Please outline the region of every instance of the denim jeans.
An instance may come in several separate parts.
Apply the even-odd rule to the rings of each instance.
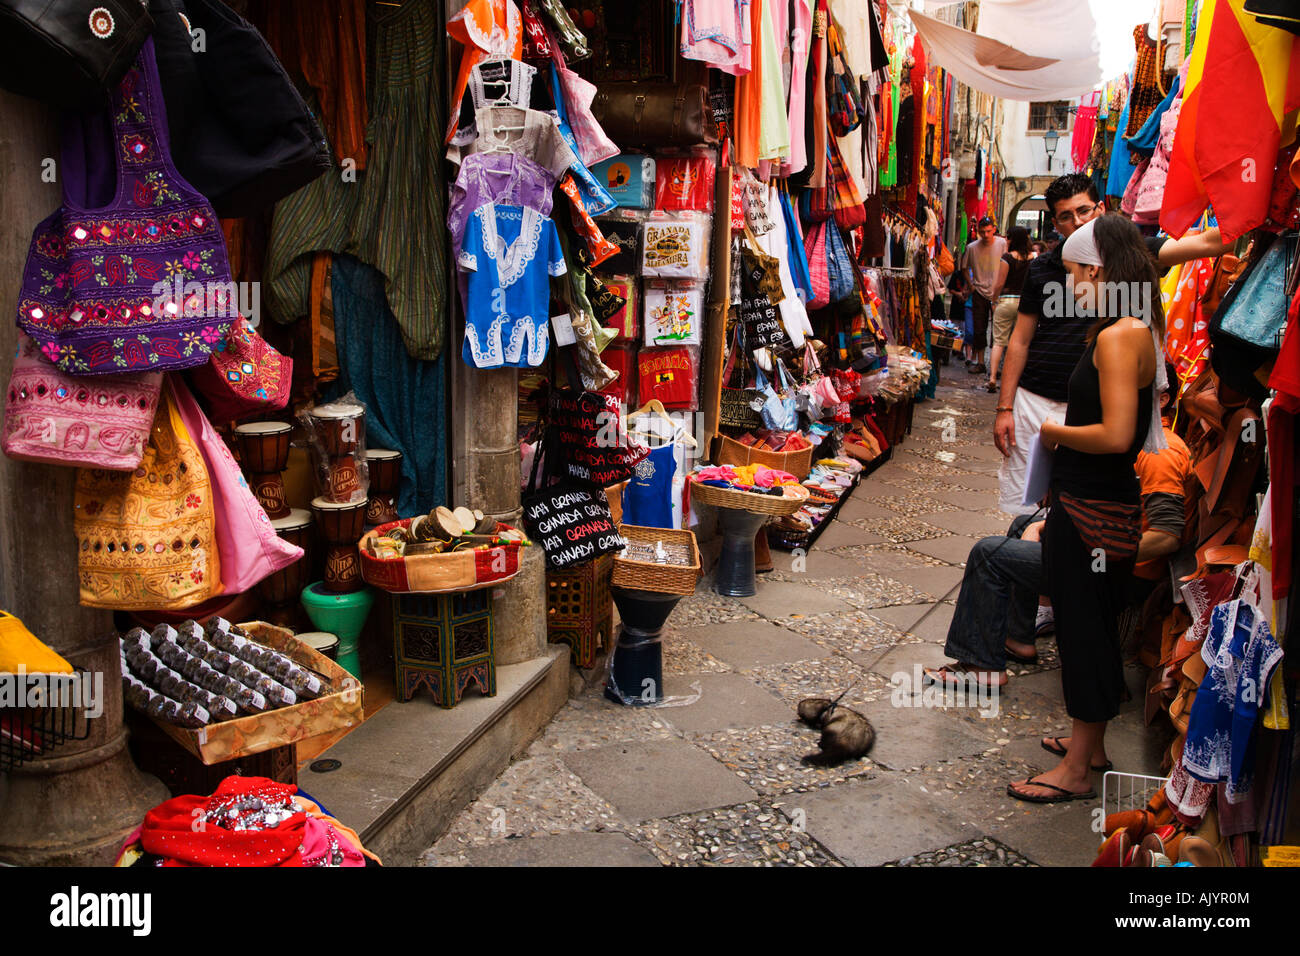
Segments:
[[[1008,638],[1028,643],[1033,642],[1038,599],[1042,585],[1042,549],[1040,543],[1023,541],[1019,539],[1032,516],[1023,514],[1013,521],[1006,536],[987,537],[977,542],[968,556],[962,586],[945,645],[945,653],[951,658],[976,669],[1004,670],[1006,666],[1005,642]]]

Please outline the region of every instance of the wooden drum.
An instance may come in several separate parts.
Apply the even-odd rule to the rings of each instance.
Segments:
[[[400,488],[401,476],[402,452],[385,449],[367,449],[365,456],[369,474],[369,501],[366,519],[366,525],[374,526],[398,520],[399,516],[396,507],[396,496]]]
[[[312,505],[321,538],[326,545],[324,588],[334,593],[350,593],[361,589],[364,585],[361,575],[357,543],[363,533],[368,503],[365,499],[355,502],[334,502],[323,496],[313,500]]]
[[[259,586],[262,596],[273,605],[295,604],[301,592],[308,582],[310,563],[306,555],[301,559],[264,579]],[[272,524],[278,536],[294,546],[309,550],[313,520],[312,513],[305,509],[292,509],[285,518],[273,520]]]
[[[285,501],[282,473],[288,462],[292,426],[284,422],[267,421],[249,423],[237,426],[235,432],[243,468],[249,478],[250,486],[264,509],[272,519],[283,519],[289,517],[290,509]]]
[[[331,459],[352,455],[364,443],[364,409],[361,405],[346,403],[332,403],[314,407],[307,413],[316,436],[326,455]]]

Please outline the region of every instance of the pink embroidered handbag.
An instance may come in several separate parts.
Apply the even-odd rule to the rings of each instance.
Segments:
[[[168,383],[182,420],[201,451],[208,470],[217,519],[216,534],[221,570],[221,593],[228,595],[240,594],[252,588],[265,578],[302,558],[304,551],[280,538],[275,532],[270,519],[250,490],[242,473],[224,442],[217,434],[192,395],[179,378],[172,375]]]
[[[4,415],[3,452],[16,460],[129,472],[140,464],[159,402],[162,373],[140,373],[79,378],[64,373],[43,358],[34,340],[19,332],[19,346],[9,384]]]

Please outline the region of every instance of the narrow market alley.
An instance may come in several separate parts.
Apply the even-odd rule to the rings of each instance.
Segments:
[[[957,707],[924,706],[925,697],[896,691],[890,680],[902,673],[913,691],[921,668],[944,663],[943,645],[969,549],[980,536],[1003,533],[1011,518],[997,510],[998,453],[989,439],[994,399],[960,369],[946,369],[935,400],[917,405],[912,432],[889,460],[864,479],[804,560],[774,550],[775,572],[760,576],[758,594],[737,601],[712,594],[708,575],[672,615],[663,645],[667,706],[624,708],[604,699],[601,679],[567,704],[532,747],[468,808],[422,859],[427,865],[897,865],[1087,866],[1101,838],[1091,827],[1103,792],[1096,774],[1097,799],[1049,806],[1027,805],[1006,795],[1006,784],[1054,765],[1039,740],[1069,732],[1053,639],[1040,640],[1037,666],[1011,666],[1009,682],[996,697]],[[794,708],[803,697],[836,695],[850,687],[845,703],[867,716],[878,734],[870,757],[827,769],[804,766],[799,757],[816,749],[817,733],[798,724]],[[1158,727],[1145,728],[1140,703],[1128,702],[1107,733],[1107,746],[1119,772],[1159,773]],[[1130,688],[1141,702],[1141,673],[1129,667]]]

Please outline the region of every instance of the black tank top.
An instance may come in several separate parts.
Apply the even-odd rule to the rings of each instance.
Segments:
[[[1059,445],[1053,459],[1052,484],[1054,488],[1087,498],[1134,503],[1140,502],[1140,484],[1135,471],[1136,457],[1144,445],[1152,413],[1152,388],[1148,385],[1138,388],[1138,403],[1134,438],[1125,452],[1116,454],[1089,454]],[[1064,425],[1083,426],[1101,423],[1103,419],[1098,371],[1092,362],[1097,342],[1095,337],[1080,359],[1069,380],[1068,404]]]

